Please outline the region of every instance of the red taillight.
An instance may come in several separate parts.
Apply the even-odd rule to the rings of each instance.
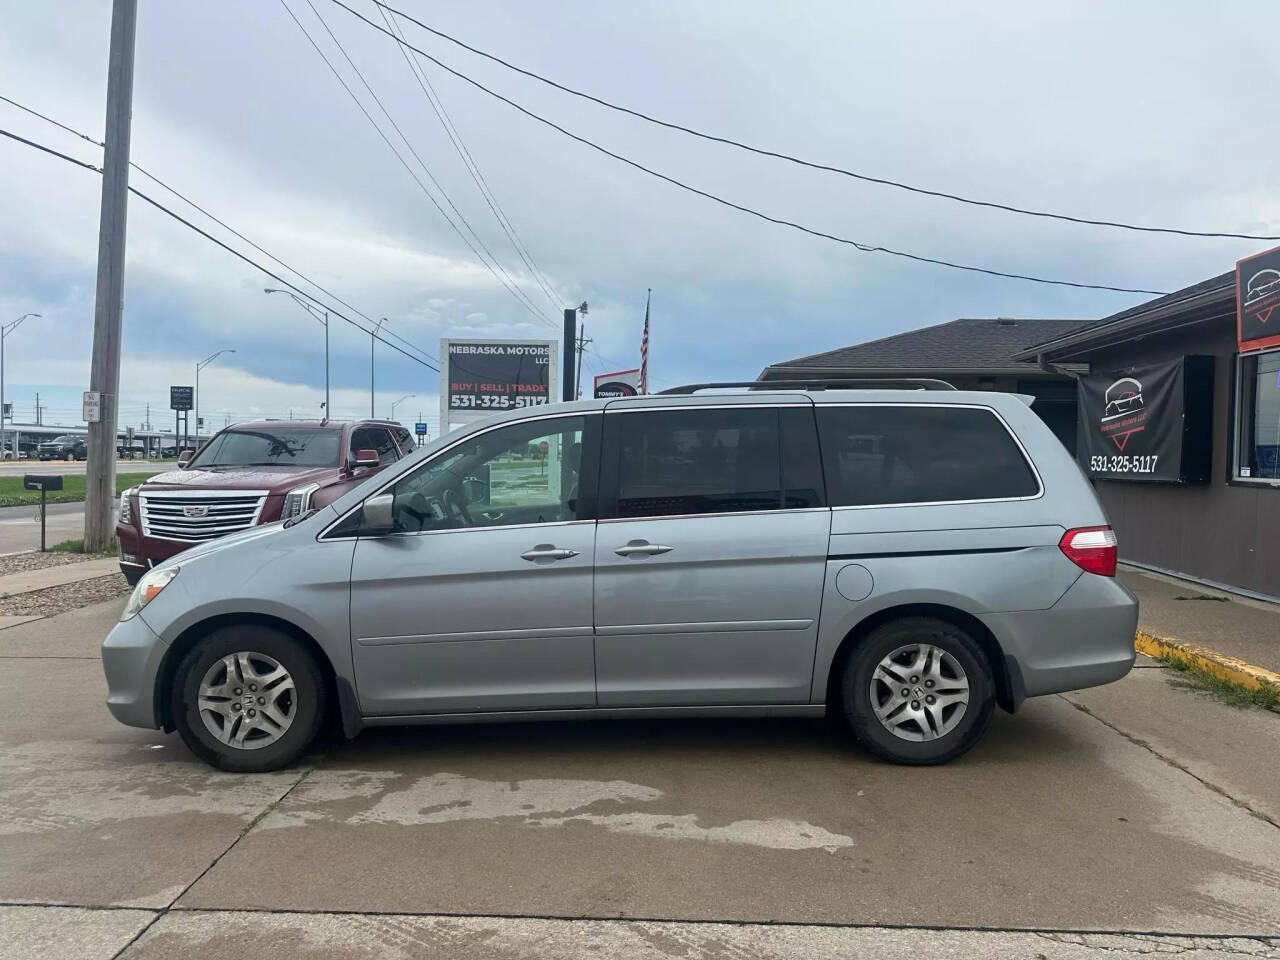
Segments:
[[[1117,559],[1117,537],[1110,526],[1093,526],[1069,529],[1060,540],[1059,547],[1070,560],[1085,571],[1104,576],[1115,576]]]

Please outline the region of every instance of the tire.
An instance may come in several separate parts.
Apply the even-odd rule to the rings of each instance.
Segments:
[[[849,729],[860,743],[882,759],[905,765],[933,765],[947,762],[969,751],[985,731],[995,706],[995,688],[990,664],[979,643],[965,630],[945,621],[928,617],[910,617],[882,624],[861,641],[846,662],[841,679],[842,707]],[[879,669],[883,660],[900,679],[889,683],[890,674]],[[933,651],[926,660],[921,645],[927,645]],[[933,689],[941,691],[934,699],[925,704]],[[877,707],[887,718],[883,722],[877,714]],[[962,694],[962,682],[968,686]]]
[[[223,627],[203,639],[184,656],[174,675],[171,690],[174,722],[182,739],[192,752],[213,766],[232,772],[261,772],[279,769],[293,763],[309,748],[318,733],[325,711],[325,687],[318,664],[309,650],[294,638],[266,626],[248,624]],[[208,700],[226,708],[218,711],[200,710],[200,687],[211,679],[219,695]],[[277,717],[287,717],[282,733],[276,720],[269,720],[268,709],[258,710],[274,689],[277,695],[268,705]],[[243,734],[243,745],[234,745],[216,735],[210,724],[227,732],[231,741]],[[286,671],[285,679],[270,680],[276,667]],[[236,674],[231,678],[226,674],[228,658],[234,663]],[[253,680],[265,680],[257,693],[249,689]],[[287,680],[292,680],[293,690],[285,690]],[[257,718],[251,721],[247,713],[252,710]]]

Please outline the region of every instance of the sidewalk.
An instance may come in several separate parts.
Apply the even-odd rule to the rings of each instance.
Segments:
[[[1140,600],[1139,631],[1211,649],[1217,652],[1280,673],[1280,606],[1231,595],[1192,583],[1123,567],[1117,576]]]
[[[119,563],[116,557],[97,559],[26,571],[0,576],[0,597],[21,595],[49,588],[110,575],[119,572]]]

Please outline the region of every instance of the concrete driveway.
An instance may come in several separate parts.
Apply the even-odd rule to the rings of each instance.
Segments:
[[[984,743],[947,768],[905,769],[878,763],[820,722],[784,720],[502,725],[367,731],[352,743],[331,744],[294,770],[259,777],[218,773],[193,760],[176,737],[119,726],[107,715],[96,647],[121,606],[116,602],[0,631],[0,905],[0,958],[52,955],[71,957],[515,957],[1089,956],[1101,950],[1152,948],[1148,933],[1184,955],[1280,955],[1280,781],[1275,762],[1280,716],[1239,710],[1170,687],[1159,669],[1142,669],[1110,688],[1029,702],[1016,718],[998,715]]]

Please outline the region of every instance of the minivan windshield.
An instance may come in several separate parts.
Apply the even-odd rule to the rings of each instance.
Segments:
[[[193,468],[204,468],[238,466],[270,466],[335,467],[339,464],[341,429],[304,429],[281,427],[277,428],[234,429],[224,431],[214,438],[188,465]]]

